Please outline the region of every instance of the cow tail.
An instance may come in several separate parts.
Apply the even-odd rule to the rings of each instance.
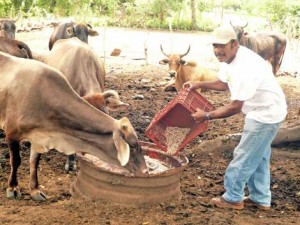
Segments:
[[[27,54],[30,59],[33,59],[32,53],[30,49],[26,44],[22,42],[18,42],[18,46],[20,49],[24,49],[25,50]]]

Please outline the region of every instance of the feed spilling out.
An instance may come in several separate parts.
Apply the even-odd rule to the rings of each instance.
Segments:
[[[166,142],[167,148],[167,153],[173,155],[177,152],[177,150],[182,142],[186,137],[190,131],[190,128],[169,127],[168,127],[167,127],[165,131]]]

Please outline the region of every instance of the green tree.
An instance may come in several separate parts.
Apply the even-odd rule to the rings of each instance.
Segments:
[[[154,0],[151,5],[152,5],[151,10],[153,12],[154,16],[159,18],[160,23],[162,23],[165,21],[166,17],[168,17],[175,13],[176,11],[180,10],[184,1],[182,0]]]
[[[259,14],[264,17],[269,19],[272,23],[276,23],[277,21],[284,20],[285,16],[285,15],[288,11],[288,5],[286,4],[286,0],[265,0],[261,2],[260,3],[257,8],[258,8]]]

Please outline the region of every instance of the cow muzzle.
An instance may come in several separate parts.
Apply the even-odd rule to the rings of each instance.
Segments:
[[[170,71],[169,70],[169,74],[171,78],[172,78],[176,77],[176,73],[177,75],[176,71],[172,71],[174,70]]]
[[[148,174],[148,170],[146,162],[140,144],[138,144],[135,148],[131,148],[129,161],[125,167],[127,169],[131,172],[135,174],[135,175],[144,176]]]

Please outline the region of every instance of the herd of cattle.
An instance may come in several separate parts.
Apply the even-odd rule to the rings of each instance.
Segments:
[[[20,152],[21,143],[25,141],[30,142],[30,195],[34,200],[43,201],[47,199],[46,195],[39,189],[37,170],[41,154],[53,149],[57,150],[69,156],[65,166],[66,171],[76,169],[74,153],[87,153],[97,156],[102,160],[109,163],[122,166],[134,174],[147,175],[147,166],[140,147],[136,132],[127,117],[116,120],[109,115],[109,111],[122,110],[126,109],[128,105],[120,100],[118,93],[113,90],[105,90],[105,68],[103,63],[88,44],[88,36],[100,35],[87,23],[60,23],[55,26],[49,41],[49,53],[42,55],[32,52],[28,45],[21,41],[15,39],[15,32],[16,28],[13,21],[7,20],[1,20],[0,55],[0,121],[5,133],[10,155],[11,172],[8,181],[7,198],[17,198],[21,196],[17,178],[17,170],[21,163]],[[160,61],[160,64],[168,64],[171,81],[165,88],[166,91],[174,88],[179,92],[183,83],[189,80],[211,80],[216,79],[216,72],[199,66],[194,62],[187,62],[182,58],[190,52],[190,46],[185,54],[166,54],[161,45],[161,51],[167,58]],[[280,35],[268,34],[258,36],[251,41],[244,41],[248,36],[242,32],[242,27],[235,27],[241,44],[252,45],[254,50],[271,62],[275,75],[280,65],[286,45],[286,39]],[[255,39],[257,45],[253,44]]]

